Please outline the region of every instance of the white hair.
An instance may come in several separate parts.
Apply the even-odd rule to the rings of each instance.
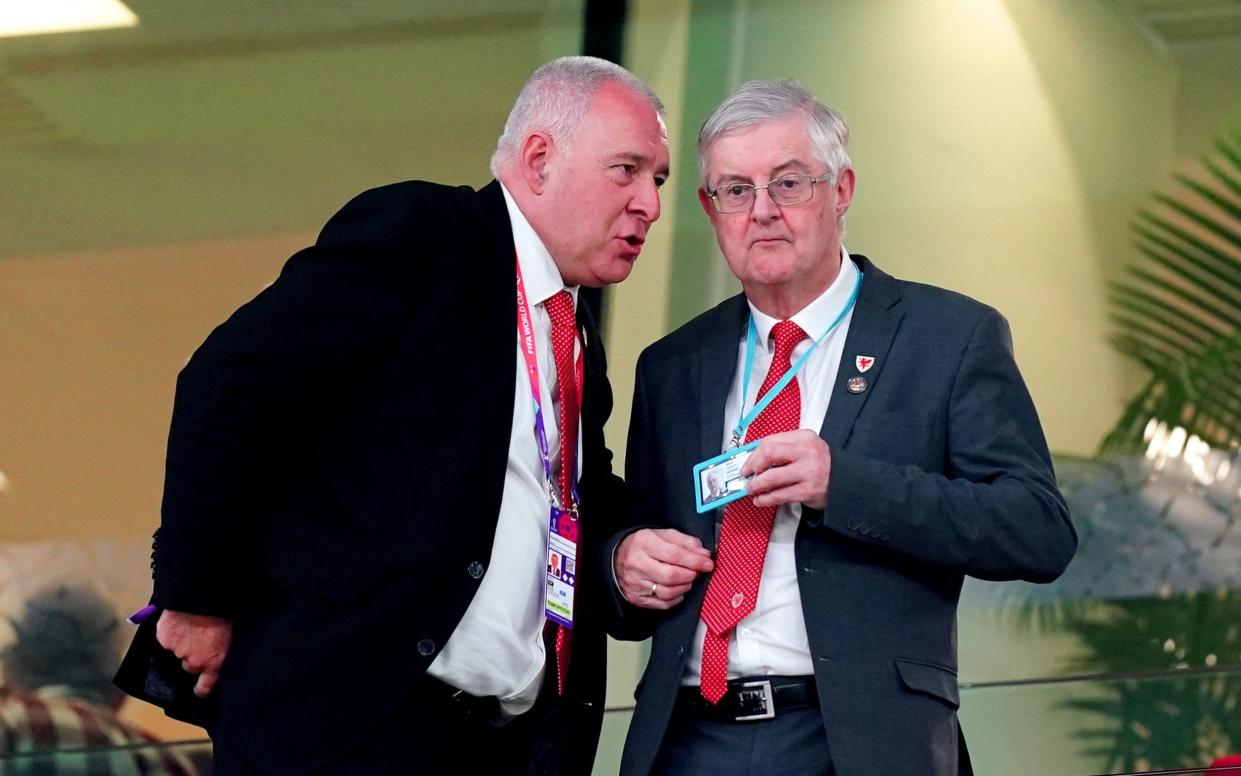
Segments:
[[[751,80],[739,86],[711,112],[699,131],[697,147],[699,172],[703,187],[707,187],[707,156],[711,146],[719,137],[744,130],[766,122],[784,118],[799,112],[805,115],[807,132],[815,158],[826,165],[831,184],[835,185],[837,174],[852,165],[846,150],[849,137],[848,127],[840,115],[820,102],[799,82],[791,80]]]
[[[623,67],[602,59],[586,56],[565,56],[544,64],[533,73],[520,92],[508,117],[491,160],[492,174],[498,176],[500,168],[515,158],[524,139],[535,131],[548,132],[561,154],[569,155],[578,126],[588,111],[595,92],[605,83],[614,83],[646,99],[659,116],[663,117],[663,104],[647,85]]]

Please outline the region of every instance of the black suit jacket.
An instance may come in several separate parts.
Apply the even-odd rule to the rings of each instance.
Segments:
[[[1052,580],[1064,569],[1076,548],[1076,536],[1057,486],[1036,412],[1013,359],[1007,324],[997,312],[959,294],[893,279],[861,256],[854,257],[864,276],[821,435],[831,448],[832,462],[825,512],[805,508],[795,542],[799,589],[825,725],[837,772],[842,776],[945,776],[956,773],[958,761],[956,607],[964,573],[986,579]],[[715,548],[715,516],[695,513],[691,466],[719,453],[726,397],[735,375],[737,348],[750,312],[739,294],[646,349],[639,361],[625,477],[637,500],[636,520],[697,535],[709,549]],[[624,638],[655,636],[624,753],[622,774],[647,774],[663,739],[695,632],[708,577],[702,576],[680,606],[663,617],[630,607],[614,594],[615,635]],[[866,390],[855,394],[845,388],[849,378],[859,376],[855,356],[874,356]],[[627,532],[620,532],[603,547],[606,556]]]
[[[234,641],[215,694],[212,733],[270,769],[310,768],[346,751],[416,685],[464,615],[490,558],[507,463],[517,358],[514,246],[503,194],[495,181],[480,191],[409,181],[362,193],[329,220],[315,244],[292,257],[276,281],[213,332],[179,375],[169,443],[163,514],[156,550],[154,604],[170,609],[235,619]],[[581,498],[583,554],[615,528],[609,515],[622,503],[601,430],[612,406],[601,342],[595,323],[578,307],[585,348]],[[600,727],[604,686],[604,634],[592,605],[594,579],[582,578],[568,692],[573,730],[554,731],[570,742],[565,773],[589,773]],[[412,741],[390,742],[417,756],[416,730]]]

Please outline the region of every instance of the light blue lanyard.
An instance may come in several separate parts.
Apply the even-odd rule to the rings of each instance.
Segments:
[[[841,310],[824,332],[791,367],[776,384],[757,400],[751,412],[742,416],[733,430],[729,447],[734,448],[740,445],[746,430],[756,417],[773,401],[775,397],[796,375],[814,351],[844,319],[855,305],[864,274],[859,270],[849,298]],[[757,328],[752,314],[749,320],[746,350],[746,356],[742,386],[743,391],[740,405],[743,411],[748,395],[748,386],[751,379],[753,363],[757,342]]]

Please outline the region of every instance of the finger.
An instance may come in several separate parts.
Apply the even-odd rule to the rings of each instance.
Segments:
[[[655,562],[657,563],[648,573],[649,582],[642,580],[649,587],[650,582],[657,583],[662,586],[689,584],[700,575],[698,571],[680,566]]]
[[[670,600],[679,598],[685,595],[689,591],[691,584],[683,584],[669,585],[659,584],[656,597],[666,600]]]
[[[172,651],[175,645],[171,627],[168,620],[162,614],[156,624],[156,639],[160,646],[167,650]]]
[[[650,607],[661,610],[668,610],[680,603],[684,599],[684,595],[677,598],[667,601],[660,599],[656,599],[656,605]]]
[[[627,600],[638,605],[645,605],[650,603],[646,599],[656,598],[668,600],[680,597],[687,593],[697,575],[693,575],[687,581],[678,583],[668,583],[647,579],[635,580],[623,587],[623,591]]]
[[[643,608],[652,608],[652,596],[649,595],[649,585],[645,590],[640,590],[632,586],[626,586],[622,591],[626,600],[631,604]]]
[[[216,672],[204,672],[199,677],[194,688],[194,694],[198,697],[202,698],[206,697],[213,691],[218,675]]]
[[[666,562],[650,556],[636,557],[627,569],[625,578],[637,586],[648,586],[652,581],[662,585],[689,583],[701,573],[711,570],[713,561],[708,557],[694,555],[680,557],[679,561]]]
[[[696,571],[708,571],[714,566],[709,555],[693,550],[656,538],[656,543],[648,549],[650,556],[656,561]]]
[[[775,467],[785,466],[804,459],[812,455],[812,447],[801,441],[784,441],[767,438],[763,442],[747,460],[741,472],[742,476],[749,476],[767,471]]]
[[[631,602],[635,605],[644,608],[656,610],[667,610],[681,602],[684,597],[682,596],[675,599],[666,601],[660,598],[649,596],[644,596]]]
[[[810,467],[793,464],[774,467],[754,477],[748,485],[748,493],[757,496],[779,489],[809,481],[812,474]]]
[[[741,474],[747,476],[777,466],[785,465],[797,461],[816,457],[821,454],[826,457],[830,453],[827,444],[813,431],[806,428],[767,436],[748,458]]]
[[[763,508],[788,504],[806,502],[810,496],[810,490],[797,485],[780,488],[754,497],[753,502],[755,506]]]
[[[679,546],[685,549],[702,554],[710,555],[710,551],[703,546],[701,541],[698,537],[681,532],[674,529],[661,529],[654,532],[656,535],[668,542]]]

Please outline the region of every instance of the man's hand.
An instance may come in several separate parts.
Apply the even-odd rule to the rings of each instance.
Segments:
[[[698,575],[713,570],[713,563],[709,552],[697,538],[672,529],[642,529],[627,536],[618,547],[614,560],[614,573],[623,596],[633,605],[646,608],[667,610],[679,603]]]
[[[156,637],[161,646],[175,654],[182,662],[183,670],[199,675],[193,691],[197,697],[206,697],[213,690],[231,642],[232,621],[214,617],[165,610],[161,614],[156,625]]]
[[[831,467],[830,447],[814,432],[805,428],[766,436],[748,458],[741,472],[744,477],[757,473],[748,483],[748,493],[752,495],[755,506],[768,507],[792,503],[800,503],[818,510],[824,509]]]

